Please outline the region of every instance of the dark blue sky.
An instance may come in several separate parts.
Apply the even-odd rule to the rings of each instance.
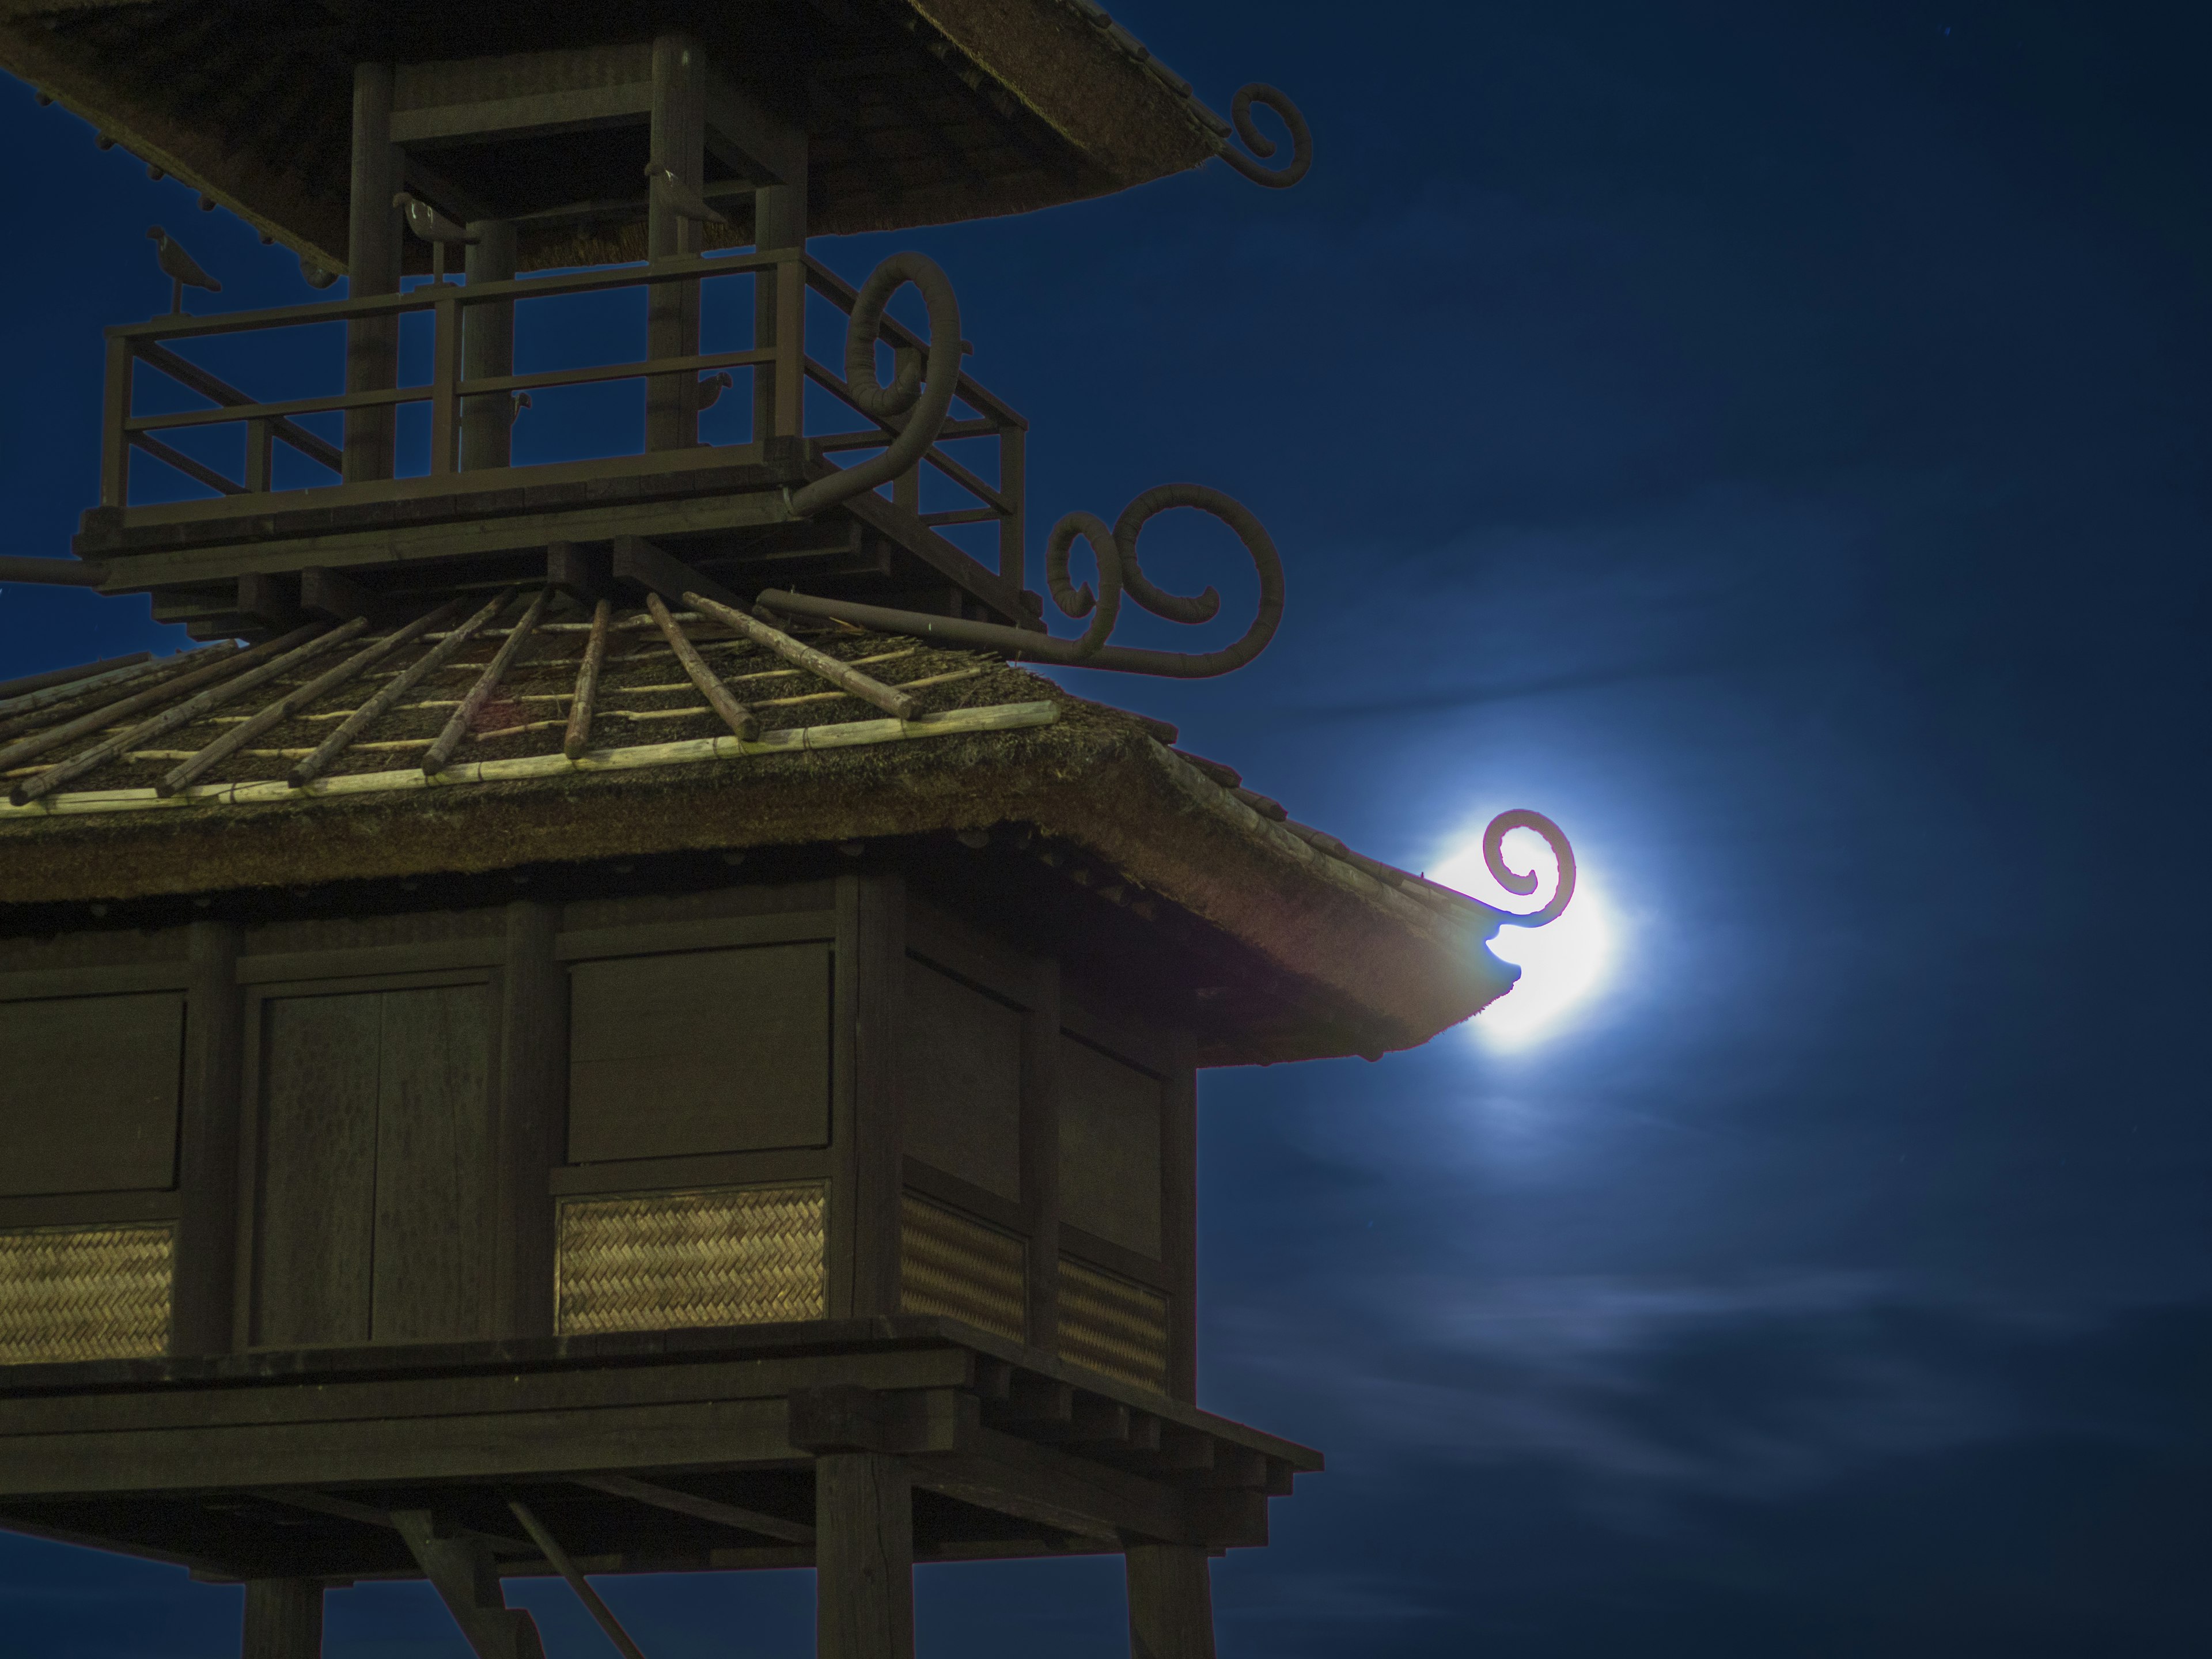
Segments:
[[[1426,868],[1498,807],[1547,811],[1573,836],[1618,940],[1611,981],[1543,1042],[1504,1052],[1457,1032],[1389,1060],[1209,1075],[1203,1086],[1204,1403],[1327,1449],[1333,1468],[1275,1509],[1276,1545],[1215,1569],[1224,1656],[2198,1656],[2212,1649],[2202,1567],[2212,1445],[2212,1105],[2206,1083],[2207,371],[2212,371],[2206,13],[2141,4],[1338,6],[1126,0],[1116,15],[1217,106],[1249,78],[1284,86],[1311,119],[1319,159],[1298,190],[1263,193],[1222,168],[1025,220],[817,246],[851,276],[898,244],[933,252],[958,286],[975,373],[1030,416],[1033,521],[1182,477],[1230,489],[1267,520],[1290,568],[1289,620],[1265,659],[1230,680],[1186,685],[1093,675],[1083,690],[1180,720],[1187,744],[1366,852]],[[232,284],[218,305],[307,299],[289,259],[0,84],[11,226],[0,440],[8,553],[57,553],[94,488],[100,325],[162,308],[143,227],[161,220]],[[234,1650],[236,1594],[61,1547],[0,1539],[0,1654],[203,1656]],[[923,1655],[1124,1654],[1116,1563],[925,1569]],[[610,1583],[608,1595],[657,1659],[808,1652],[811,1584],[782,1576]],[[0,591],[0,674],[151,642],[142,605],[16,588]],[[424,1591],[379,1587],[331,1596],[332,1659],[461,1650]],[[1146,568],[1175,586],[1247,580],[1206,533],[1163,524]],[[557,1590],[530,1591],[562,1657],[605,1651]]]

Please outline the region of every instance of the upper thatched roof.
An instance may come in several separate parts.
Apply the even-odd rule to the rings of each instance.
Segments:
[[[345,270],[353,63],[422,62],[637,46],[662,30],[690,30],[735,86],[809,137],[811,227],[817,234],[874,231],[1018,212],[1113,191],[1194,167],[1219,151],[1229,126],[1089,0],[646,0],[615,6],[600,0],[485,0],[461,6],[415,0],[368,5],[296,0],[0,0],[0,65],[84,118],[109,138],[236,212],[314,264]],[[522,227],[525,269],[643,258],[642,156],[573,133],[510,147],[471,173],[466,155],[440,162],[509,217],[590,198],[639,198],[586,219]],[[728,204],[740,219],[709,246],[750,241],[742,200]]]
[[[1213,964],[1200,1053],[1206,1064],[1282,1060],[1412,1047],[1474,1013],[1510,986],[1514,973],[1483,948],[1506,916],[1298,826],[1218,764],[1182,754],[1161,723],[1073,697],[1048,680],[994,659],[854,631],[811,636],[826,652],[916,697],[916,718],[893,720],[747,641],[696,619],[687,623],[711,670],[769,728],[745,743],[708,708],[656,630],[628,629],[610,650],[591,749],[574,762],[562,756],[563,727],[586,635],[569,626],[541,630],[477,717],[455,762],[433,777],[414,767],[501,641],[483,635],[366,731],[325,777],[295,789],[284,775],[380,684],[399,654],[295,709],[177,794],[157,796],[155,781],[246,718],[347,659],[343,649],[294,661],[240,695],[145,736],[141,728],[227,678],[151,664],[0,706],[0,767],[12,787],[119,738],[113,757],[28,805],[0,805],[0,928],[13,911],[51,929],[58,906],[96,906],[674,854],[873,844],[985,846],[1000,860],[977,879],[1049,884],[1105,922],[1118,915],[1179,929],[1158,945],[1163,973],[1177,955]],[[94,717],[133,694],[149,698],[118,720]],[[76,722],[81,735],[41,750],[37,739]],[[190,653],[192,663],[232,660],[220,647]]]

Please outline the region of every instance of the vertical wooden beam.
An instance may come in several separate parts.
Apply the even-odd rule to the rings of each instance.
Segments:
[[[244,464],[242,481],[247,493],[263,493],[270,489],[274,439],[274,422],[264,420],[246,422]]]
[[[550,1171],[563,1160],[568,1073],[568,982],[566,971],[553,954],[560,920],[558,906],[535,901],[516,901],[507,907],[499,1076],[495,1267],[491,1328],[502,1339],[551,1334],[553,1327],[554,1213],[549,1190]]]
[[[1008,426],[1000,430],[1000,491],[1014,509],[1000,520],[999,574],[1018,588],[1025,579],[1025,430]]]
[[[464,313],[463,375],[469,380],[514,374],[514,302],[501,301],[469,306]],[[465,471],[509,465],[514,410],[513,393],[482,393],[464,400],[460,465]],[[517,271],[517,234],[513,222],[501,220],[471,221],[467,229],[479,239],[465,249],[465,279],[469,284],[513,280]]]
[[[1172,1066],[1164,1081],[1161,1145],[1163,1262],[1170,1279],[1168,1393],[1171,1398],[1195,1403],[1197,1375],[1197,1139],[1196,1080],[1193,1042],[1188,1032],[1175,1035]]]
[[[904,884],[895,873],[842,876],[838,880],[836,980],[831,1182],[828,1198],[829,1316],[845,1317],[893,1314],[900,1309],[900,1226],[902,1156],[897,1043],[904,979]]]
[[[804,264],[796,259],[780,264],[775,276],[775,307],[774,343],[778,368],[775,371],[771,410],[775,434],[795,438],[803,436],[805,384],[804,334],[805,286]]]
[[[920,483],[922,463],[918,459],[915,466],[892,480],[892,503],[909,514],[920,514]],[[910,363],[920,372],[921,354],[914,348],[902,346],[894,349],[894,375],[903,374]]]
[[[806,179],[801,176],[755,190],[755,248],[763,252],[785,249],[804,249],[807,238]],[[785,405],[797,402],[783,394],[803,389],[804,372],[796,352],[780,359],[789,367],[786,371],[763,366],[754,373],[753,441],[775,435],[800,436],[801,428]],[[782,339],[780,319],[789,314],[795,325],[803,324],[804,287],[802,281],[786,294],[785,271],[793,267],[760,273],[755,279],[755,343],[757,349],[776,346]],[[796,137],[803,154],[804,134]]]
[[[914,1653],[911,1484],[906,1468],[897,1458],[866,1450],[819,1454],[815,1460],[817,1595],[817,1659],[911,1659]]]
[[[1058,1275],[1060,1213],[1060,1028],[1059,961],[1047,957],[1034,963],[1030,1006],[1024,1015],[1021,1042],[1020,1192],[1024,1228],[1030,1241],[1027,1291],[1027,1339],[1030,1345],[1048,1352],[1057,1352]]]
[[[668,168],[683,185],[696,194],[703,187],[705,60],[701,45],[687,33],[667,33],[653,40],[650,159]],[[646,448],[652,451],[692,447],[697,442],[696,374],[688,374],[655,377],[647,382]],[[663,358],[697,355],[699,331],[699,297],[696,282],[659,283],[651,289],[648,304],[648,357]],[[697,251],[697,227],[672,211],[659,190],[651,192],[647,230],[649,260]]]
[[[457,470],[460,410],[458,386],[462,371],[462,312],[457,288],[440,288],[434,307],[430,397],[430,447],[428,471],[432,476],[449,475]]]
[[[128,505],[131,446],[124,426],[131,413],[135,357],[129,341],[110,336],[106,343],[104,381],[101,469],[99,501],[102,507],[122,507]]]
[[[392,201],[401,172],[390,137],[394,72],[389,64],[367,63],[356,65],[349,227],[349,295],[356,298],[396,292],[399,283],[401,223]],[[344,482],[350,483],[390,477],[393,465],[394,410],[389,406],[349,410],[345,416]],[[387,390],[397,384],[397,319],[369,319],[348,325],[347,391]]]
[[[243,933],[235,924],[210,920],[193,922],[189,929],[190,982],[186,1001],[178,1177],[179,1209],[172,1289],[171,1352],[187,1355],[223,1353],[233,1348],[244,997],[235,978]]]
[[[1202,1545],[1131,1544],[1125,1552],[1132,1659],[1215,1659],[1208,1558]]]
[[[323,1650],[324,1594],[322,1583],[311,1578],[252,1579],[246,1582],[240,1659],[319,1659]]]

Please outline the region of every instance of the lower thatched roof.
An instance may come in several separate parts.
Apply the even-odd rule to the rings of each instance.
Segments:
[[[0,705],[0,768],[15,787],[106,745],[100,764],[26,805],[0,804],[0,927],[15,910],[501,870],[694,851],[785,848],[983,832],[1013,825],[1082,856],[1133,904],[1172,906],[1328,1005],[1327,1018],[1217,1036],[1204,1055],[1212,1064],[1285,1060],[1414,1046],[1508,989],[1514,972],[1484,949],[1505,915],[1352,852],[1245,789],[1226,768],[1181,753],[1160,723],[1075,697],[1037,675],[994,659],[874,634],[820,634],[815,645],[916,700],[911,719],[890,718],[748,641],[695,617],[684,623],[718,682],[748,699],[763,729],[742,739],[705,703],[657,633],[617,631],[590,747],[571,760],[562,744],[585,635],[580,623],[544,627],[480,708],[453,761],[431,775],[410,764],[447,726],[502,640],[477,638],[450,663],[452,682],[398,703],[324,775],[295,787],[286,772],[369,696],[369,672],[297,707],[200,778],[163,797],[154,783],[250,716],[328,672],[339,650],[286,665],[241,696],[140,742],[199,692],[196,660],[224,656],[222,647],[191,653],[184,665],[144,665]],[[15,766],[4,762],[72,725],[87,729]],[[133,695],[146,700],[119,722],[95,718]]]

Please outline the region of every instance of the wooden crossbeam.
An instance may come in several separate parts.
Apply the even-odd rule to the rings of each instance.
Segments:
[[[573,1484],[737,1529],[754,1533],[790,1543],[811,1545],[817,1534],[812,1526],[623,1475],[584,1475],[571,1477]]]
[[[644,1655],[565,1550],[528,1506],[518,1499],[510,1499],[507,1506],[544,1554],[566,1581],[625,1659],[644,1659]]]
[[[686,592],[683,602],[794,664],[902,720],[913,719],[917,703],[911,695],[886,685],[851,665],[807,646],[787,634],[738,610],[696,592]]]

